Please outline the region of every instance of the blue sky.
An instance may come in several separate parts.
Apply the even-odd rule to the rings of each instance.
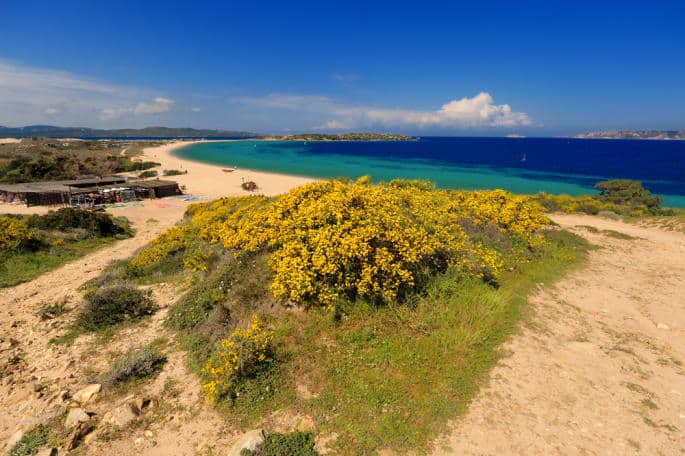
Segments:
[[[455,135],[561,135],[601,129],[685,129],[685,2],[522,1],[454,2],[264,2],[128,2],[0,0],[0,125],[46,124],[100,127],[184,126],[274,132],[358,130]]]

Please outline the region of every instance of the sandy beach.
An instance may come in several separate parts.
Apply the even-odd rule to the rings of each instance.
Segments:
[[[258,187],[254,194],[272,196],[287,192],[293,188],[315,180],[311,178],[239,169],[229,173],[222,171],[222,167],[179,158],[172,153],[185,146],[203,142],[213,142],[209,140],[200,141],[176,141],[156,147],[146,148],[140,159],[146,161],[154,161],[162,164],[156,168],[161,179],[173,180],[179,183],[188,200],[176,198],[167,198],[147,200],[133,204],[128,204],[108,209],[114,216],[125,216],[136,226],[141,226],[150,219],[163,221],[163,226],[172,226],[181,219],[188,205],[198,200],[192,197],[199,197],[202,201],[223,197],[253,194],[241,188],[242,181],[255,181]],[[27,207],[22,204],[0,204],[0,213],[27,214],[43,214],[57,208],[46,206]],[[166,177],[162,176],[164,170],[172,169],[187,171],[187,174]]]
[[[181,186],[185,186],[184,192],[190,195],[213,198],[245,195],[250,194],[241,188],[241,184],[245,181],[255,181],[258,187],[255,193],[270,196],[284,193],[299,185],[314,181],[314,179],[310,178],[263,172],[239,168],[232,172],[222,172],[222,167],[179,158],[172,153],[187,145],[213,141],[203,140],[201,141],[177,141],[157,147],[144,149],[143,160],[155,161],[161,163],[159,171],[174,169],[188,172],[188,174],[168,177],[169,179],[177,181]]]

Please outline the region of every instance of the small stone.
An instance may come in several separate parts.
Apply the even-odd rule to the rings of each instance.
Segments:
[[[86,387],[80,390],[73,395],[73,400],[83,405],[93,400],[94,401],[97,394],[101,389],[101,384],[91,384]]]
[[[90,417],[82,408],[74,408],[69,410],[68,414],[65,420],[65,429],[71,429],[81,423],[89,421]]]
[[[85,436],[86,436],[95,428],[91,423],[78,423],[76,427],[72,431],[70,435],[67,440],[66,449],[67,451],[71,451],[79,445]]]
[[[657,325],[657,329],[665,330],[669,330],[670,328],[669,326],[664,323],[658,323]]]
[[[111,424],[116,426],[123,427],[127,425],[137,418],[137,416],[140,414],[134,404],[126,403],[116,408],[110,412],[107,421]]]
[[[246,449],[252,451],[258,450],[258,447],[262,445],[264,441],[264,433],[262,429],[256,429],[247,432],[240,437],[234,444],[228,452],[228,456],[240,456],[242,451],[242,450]]]
[[[144,435],[149,438],[152,438],[154,435],[152,431],[148,430],[144,432]]]
[[[136,445],[140,445],[144,443],[144,439],[139,437],[134,440],[134,444]]]
[[[133,400],[133,404],[136,406],[139,411],[142,411],[145,403],[145,400],[141,398],[137,398]]]
[[[58,452],[57,448],[45,448],[36,453],[36,456],[57,456]]]

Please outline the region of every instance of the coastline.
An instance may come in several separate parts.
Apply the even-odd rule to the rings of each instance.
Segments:
[[[184,193],[191,195],[212,198],[231,196],[242,196],[252,194],[242,189],[241,184],[245,181],[254,181],[259,188],[253,193],[268,196],[272,196],[285,193],[297,186],[316,181],[315,178],[267,172],[238,168],[229,173],[223,172],[221,166],[204,163],[179,157],[174,152],[188,145],[211,142],[229,142],[238,140],[198,140],[196,141],[176,141],[159,146],[144,149],[142,159],[161,163],[160,170],[168,170],[175,169],[189,172],[185,174],[167,177],[174,180],[184,187]],[[160,178],[165,178],[160,171]]]

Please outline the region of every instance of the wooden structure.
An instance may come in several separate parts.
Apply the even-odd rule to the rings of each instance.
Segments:
[[[130,180],[126,177],[116,176],[108,176],[103,178],[10,184],[0,184],[0,201],[9,202],[22,202],[29,206],[62,205],[81,204],[81,200],[97,201],[97,204],[115,202],[129,201],[133,198],[159,198],[182,194],[177,182],[157,179],[153,180]]]

